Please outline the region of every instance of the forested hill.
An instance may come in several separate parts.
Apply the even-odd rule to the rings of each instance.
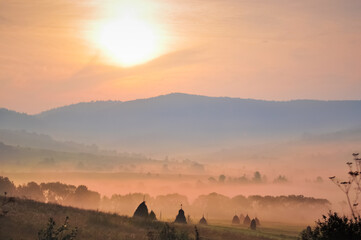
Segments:
[[[33,132],[48,134],[56,139],[77,141],[88,144],[93,143],[130,151],[143,152],[179,151],[212,147],[222,147],[237,142],[270,139],[294,138],[307,134],[321,134],[361,127],[361,101],[327,101],[305,100],[284,101],[280,102],[222,97],[209,97],[176,93],[151,98],[124,102],[114,101],[91,102],[75,104],[54,109],[35,115],[22,114],[5,109],[0,109],[0,129],[22,129]]]

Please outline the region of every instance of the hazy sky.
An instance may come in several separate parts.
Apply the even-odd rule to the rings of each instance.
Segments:
[[[361,81],[361,0],[309,0],[300,1],[278,0],[154,0],[112,1],[94,0],[90,1],[54,0],[0,0],[0,106],[23,112],[35,113],[54,107],[83,101],[98,100],[126,100],[149,97],[172,92],[182,92],[206,95],[279,100],[306,98],[319,99],[360,99]],[[97,42],[98,36],[106,24],[112,23],[131,11],[156,34],[158,52],[147,62],[127,68],[110,60],[111,56]],[[121,36],[121,30],[117,29],[115,36]]]

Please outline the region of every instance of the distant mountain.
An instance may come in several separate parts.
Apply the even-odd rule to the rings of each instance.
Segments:
[[[81,103],[54,109],[35,115],[22,114],[0,108],[0,129],[24,129],[24,130],[51,135],[56,139],[77,141],[89,144],[94,143],[123,150],[151,153],[171,153],[177,151],[188,151],[198,149],[218,148],[253,141],[266,141],[300,137],[306,134],[321,134],[355,128],[361,128],[361,101],[327,101],[305,100],[283,101],[281,102],[221,97],[210,97],[175,93],[151,98],[124,102],[108,101]]]

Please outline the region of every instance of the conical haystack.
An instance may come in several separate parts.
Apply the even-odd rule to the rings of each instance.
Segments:
[[[208,224],[206,219],[204,218],[204,214],[203,217],[200,219],[199,224],[206,225]]]
[[[247,214],[243,222],[244,225],[249,226],[251,222],[250,217],[247,215],[249,214]]]
[[[175,221],[173,222],[178,223],[186,224],[187,223],[185,215],[183,210],[181,209],[180,208],[178,215],[177,214]]]
[[[134,213],[133,217],[138,218],[148,218],[148,208],[145,203],[145,201],[143,201],[137,208]]]
[[[235,215],[232,220],[232,224],[237,225],[241,224],[240,223],[240,220],[238,216],[236,215]]]

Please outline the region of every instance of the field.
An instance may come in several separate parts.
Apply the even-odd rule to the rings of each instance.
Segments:
[[[164,228],[165,223],[157,221],[145,221],[135,220],[130,217],[96,211],[75,208],[37,202],[30,200],[20,199],[16,198],[14,203],[8,204],[6,208],[8,215],[0,217],[0,239],[8,240],[27,239],[36,239],[38,235],[38,231],[45,228],[50,217],[54,219],[58,228],[68,215],[69,218],[69,228],[78,227],[78,232],[77,239],[158,239],[159,232]],[[288,240],[297,239],[300,232],[305,226],[294,226],[275,223],[264,223],[255,232],[245,227],[238,227],[230,225],[224,222],[212,222],[207,226],[196,225],[201,239],[221,240],[219,239],[265,240],[271,239]],[[195,230],[193,224],[182,225],[176,224],[170,224],[183,239],[195,239]],[[4,197],[0,197],[0,201],[4,201]],[[149,238],[152,234],[154,238]]]

